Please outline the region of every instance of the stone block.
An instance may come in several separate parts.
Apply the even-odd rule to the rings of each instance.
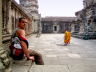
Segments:
[[[0,59],[0,70],[4,69],[5,67],[1,61]]]
[[[11,71],[7,69],[10,67],[10,61],[7,55],[5,49],[4,51],[4,47],[1,47],[0,50],[0,68],[2,71],[1,72],[9,72]],[[5,71],[5,70],[6,70],[7,71]]]
[[[11,61],[7,58],[5,59],[4,59],[3,63],[4,61],[4,65],[9,66],[10,62]]]
[[[4,69],[4,72],[12,72],[12,69],[11,68],[8,68]]]
[[[0,56],[2,59],[3,59],[7,57],[7,55],[5,53]]]
[[[68,65],[35,65],[31,67],[30,72],[70,72],[67,66]]]
[[[0,50],[0,55],[4,53],[5,51],[4,50]]]

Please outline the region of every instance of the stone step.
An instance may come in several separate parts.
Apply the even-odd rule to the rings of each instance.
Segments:
[[[67,65],[34,65],[30,68],[29,72],[70,72],[70,71]]]
[[[29,66],[24,65],[26,66],[19,66],[21,65],[17,66],[19,65],[16,66],[15,64],[14,69],[12,72],[96,72],[96,65],[80,64],[75,64],[73,65],[32,65],[31,67]]]
[[[70,72],[67,66],[65,65],[32,65],[31,67],[28,65],[21,66],[19,65],[14,65],[12,69],[12,72]]]

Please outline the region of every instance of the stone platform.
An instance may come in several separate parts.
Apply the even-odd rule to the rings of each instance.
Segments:
[[[36,37],[36,35],[33,35],[29,38],[28,39],[30,43],[30,49],[36,50],[36,51],[40,52],[43,56],[44,61],[45,65],[35,65],[34,63],[32,66],[30,61],[24,63],[22,62],[15,64],[12,65],[13,72],[29,72],[27,71],[32,72],[96,72],[96,40],[83,40],[72,37],[71,40],[71,41],[70,45],[66,46],[64,46],[63,39],[64,35],[62,34],[43,34],[39,37]]]

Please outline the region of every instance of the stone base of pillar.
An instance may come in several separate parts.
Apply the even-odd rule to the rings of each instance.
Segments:
[[[75,37],[86,40],[91,39],[96,39],[96,32],[90,32],[87,34],[88,33],[84,33],[78,34],[80,33],[72,34],[73,37]]]
[[[0,71],[5,72],[11,72],[10,63],[9,57],[6,51],[6,49],[5,51],[3,47],[0,47]]]

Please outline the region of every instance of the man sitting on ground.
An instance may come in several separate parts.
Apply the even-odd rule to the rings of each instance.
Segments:
[[[42,59],[42,55],[35,51],[34,50],[28,50],[28,46],[29,46],[29,44],[25,36],[25,28],[27,23],[27,19],[26,18],[19,18],[18,26],[17,26],[16,30],[13,31],[12,38],[11,38],[11,46],[10,45],[11,55],[14,60],[20,60],[24,58],[24,56],[27,57],[28,60],[32,60],[32,61],[35,61],[36,64],[38,64],[38,65],[44,65],[44,63]],[[19,40],[19,44],[15,44],[17,38]],[[14,41],[14,38],[15,38],[15,41]],[[20,46],[19,45],[20,44]],[[17,42],[18,43],[18,42]],[[17,45],[17,46],[16,45]],[[17,47],[17,48],[16,47]]]

